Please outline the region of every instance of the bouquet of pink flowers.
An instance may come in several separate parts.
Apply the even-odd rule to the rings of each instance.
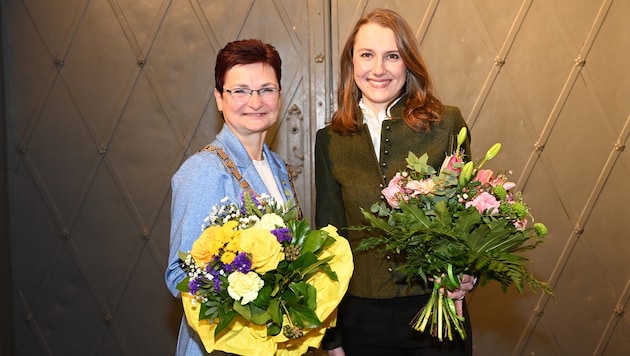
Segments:
[[[189,324],[199,335],[207,351],[219,350],[242,355],[302,355],[311,347],[318,347],[326,329],[335,323],[337,306],[346,291],[353,269],[351,250],[347,241],[339,236],[335,227],[329,225],[320,230],[311,230],[307,221],[298,219],[297,209],[284,207],[267,195],[255,196],[244,193],[241,204],[227,203],[215,206],[204,224],[202,233],[188,252],[179,252],[182,265],[188,275],[177,287],[181,291],[184,311]]]
[[[506,174],[496,174],[491,170],[482,168],[485,163],[497,155],[501,147],[498,143],[491,147],[481,160],[465,162],[461,146],[468,133],[464,127],[457,136],[457,148],[454,153],[446,157],[439,172],[427,164],[428,158],[426,154],[419,157],[410,152],[407,159],[407,170],[397,173],[382,192],[387,201],[374,204],[369,211],[361,210],[371,226],[359,227],[379,234],[362,241],[359,250],[376,248],[384,252],[402,254],[405,262],[398,267],[409,279],[421,278],[426,282],[433,279],[434,287],[429,301],[412,322],[413,329],[424,332],[428,325],[431,334],[442,340],[444,336],[453,339],[453,328],[464,340],[466,336],[463,324],[463,318],[457,315],[453,300],[445,297],[445,290],[456,290],[459,286],[459,276],[465,274],[477,276],[481,286],[493,280],[499,282],[504,290],[513,285],[521,294],[526,283],[534,290],[540,289],[546,293],[552,293],[548,285],[535,279],[525,266],[527,259],[517,253],[540,246],[548,230],[543,223],[533,223],[533,218],[520,192],[513,192],[515,184],[508,181]]]

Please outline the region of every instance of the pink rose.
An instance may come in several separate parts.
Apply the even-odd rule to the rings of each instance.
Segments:
[[[482,170],[478,170],[478,171],[473,180],[473,181],[477,181],[481,183],[482,185],[486,185],[490,184],[490,183],[493,178],[493,171],[488,169],[480,169]]]
[[[433,193],[435,186],[435,182],[430,178],[418,181],[414,180],[410,181],[406,184],[405,188],[413,191],[411,195],[413,197],[420,195],[428,195]]]
[[[492,194],[486,192],[482,192],[482,193],[476,196],[473,200],[466,203],[466,208],[473,206],[481,213],[485,212],[490,215],[497,214],[500,203]]]
[[[400,185],[403,178],[398,172],[390,181],[387,187],[381,191],[381,192],[386,199],[389,205],[393,208],[398,208],[400,204],[400,199],[404,192]]]

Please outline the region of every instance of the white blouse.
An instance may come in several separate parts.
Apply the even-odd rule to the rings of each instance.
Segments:
[[[383,121],[391,119],[390,109],[400,100],[400,97],[394,101],[387,109],[376,114],[363,103],[363,98],[360,99],[359,106],[362,111],[363,117],[363,123],[367,124],[371,137],[376,156],[379,161],[380,159],[380,151],[381,133],[382,125]]]
[[[268,161],[265,156],[263,151],[263,160],[253,160],[254,165],[258,173],[270,194],[277,202],[281,204],[285,202],[284,197],[279,190],[274,177],[270,168]]]

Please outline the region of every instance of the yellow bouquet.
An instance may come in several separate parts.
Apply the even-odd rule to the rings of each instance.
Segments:
[[[242,355],[302,355],[311,347],[318,347],[326,329],[335,325],[337,306],[345,294],[353,269],[352,255],[348,242],[338,235],[335,227],[328,226],[320,230],[311,230],[307,221],[299,219],[296,210],[278,204],[268,196],[251,196],[245,193],[239,207],[233,203],[214,207],[207,220],[205,228],[188,253],[180,252],[183,267],[189,275],[177,287],[181,291],[185,315],[189,324],[199,335],[207,351],[219,350]]]

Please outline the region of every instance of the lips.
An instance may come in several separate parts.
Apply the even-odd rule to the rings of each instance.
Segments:
[[[389,79],[384,80],[382,79],[377,80],[373,79],[369,79],[367,80],[370,85],[374,87],[381,88],[388,86],[391,82],[393,80]]]

